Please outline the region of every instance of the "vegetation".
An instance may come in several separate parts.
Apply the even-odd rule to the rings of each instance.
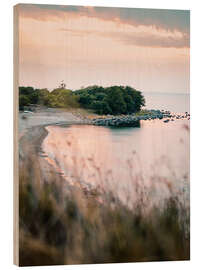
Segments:
[[[30,104],[38,104],[51,107],[66,108],[77,108],[79,107],[92,110],[98,114],[111,114],[115,115],[120,114],[130,114],[135,113],[140,111],[141,107],[145,105],[145,101],[143,96],[141,92],[134,89],[128,86],[113,86],[105,88],[100,86],[90,86],[86,88],[74,91],[69,90],[64,88],[66,84],[62,84],[57,88],[50,92],[46,89],[35,89],[32,87],[19,87],[19,106],[20,110],[23,110],[24,106],[28,106]]]
[[[23,110],[25,106],[29,106],[31,104],[46,106],[56,108],[75,108],[79,107],[78,98],[74,93],[73,91],[67,89],[61,88],[54,89],[51,93],[46,89],[35,89],[32,87],[19,87],[19,110]]]
[[[30,153],[27,158],[22,161],[20,168],[19,204],[20,214],[20,266],[39,265],[93,263],[132,262],[146,261],[179,260],[188,260],[190,255],[189,214],[189,209],[181,197],[177,197],[172,191],[172,186],[168,187],[166,182],[166,187],[171,195],[162,205],[154,206],[148,211],[150,200],[139,186],[135,186],[138,202],[131,210],[127,207],[111,194],[93,190],[89,192],[83,189],[70,186],[60,175],[50,171],[48,179],[42,172],[39,160]],[[142,175],[135,180],[142,183]],[[102,204],[99,199],[100,197],[105,198]],[[77,173],[76,179],[80,180],[80,176]],[[96,168],[93,160],[91,165]],[[78,172],[77,163],[75,170]],[[133,170],[132,166],[129,170]]]
[[[120,114],[129,114],[134,113],[140,111],[141,107],[145,105],[145,101],[143,96],[141,92],[136,90],[131,87],[127,86],[126,87],[122,86],[113,86],[105,88],[100,86],[90,86],[86,88],[75,91],[74,93],[79,96],[79,103],[84,107],[89,109],[93,109],[96,113],[101,114],[111,114],[115,115]]]

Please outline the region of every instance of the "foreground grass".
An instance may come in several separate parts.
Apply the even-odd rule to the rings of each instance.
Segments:
[[[20,211],[20,266],[41,265],[72,264],[89,263],[137,262],[144,261],[182,260],[188,260],[190,256],[189,222],[188,213],[189,209],[185,208],[178,198],[172,196],[164,202],[163,207],[159,208],[155,206],[148,212],[144,213],[141,201],[131,210],[125,206],[118,200],[109,194],[104,194],[105,202],[101,204],[98,199],[97,194],[87,194],[82,189],[70,187],[60,176],[53,173],[50,174],[49,179],[41,173],[39,161],[35,158],[31,158],[23,161],[23,163],[20,167],[19,205]]]

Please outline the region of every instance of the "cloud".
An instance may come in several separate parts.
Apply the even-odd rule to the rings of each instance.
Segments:
[[[129,34],[125,34],[120,37],[120,40],[125,43],[129,45],[133,45],[145,47],[153,47],[172,48],[188,48],[189,46],[189,37],[186,35],[184,35],[180,38],[174,36],[174,37],[169,36],[164,38],[154,35],[152,35],[148,34],[147,36],[141,35],[137,37]]]
[[[45,5],[23,4],[19,5],[21,16],[44,21],[49,20],[64,19],[68,19],[74,17],[80,16],[84,16],[92,18],[97,18],[103,20],[111,21],[123,24],[127,24],[135,26],[141,25],[148,26],[152,26],[158,29],[164,29],[168,31],[180,31],[184,33],[189,33],[190,29],[190,12],[187,10],[171,10],[149,9],[125,8],[99,7],[72,6],[56,5]]]
[[[149,30],[151,29],[146,27],[144,32],[138,31],[131,32],[111,31],[86,30],[82,30],[65,28],[61,28],[60,31],[68,32],[72,35],[79,37],[90,36],[94,36],[114,39],[125,44],[143,47],[164,48],[189,48],[190,44],[189,34],[177,33],[175,33],[171,34],[170,32],[162,31],[151,31]],[[148,31],[145,30],[147,29]]]
[[[189,33],[190,27],[190,12],[187,10],[178,10],[150,9],[128,8],[109,8],[95,7],[94,10],[95,14],[100,18],[106,20],[110,20],[135,26],[141,25],[148,26],[152,26],[158,29],[164,29],[170,31],[175,31],[175,30],[187,33]],[[91,15],[94,16],[94,14]]]

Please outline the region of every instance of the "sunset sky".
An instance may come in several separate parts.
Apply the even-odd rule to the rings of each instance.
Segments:
[[[162,92],[189,93],[190,17],[189,11],[171,10],[142,9],[91,7],[22,4],[18,6],[19,16],[19,34],[20,50],[19,54],[20,66],[20,85],[52,89],[57,87],[63,79],[69,89],[77,89],[95,84],[104,86],[115,85],[129,85],[145,92]]]

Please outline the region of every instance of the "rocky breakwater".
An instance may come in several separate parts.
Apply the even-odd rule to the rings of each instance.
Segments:
[[[140,126],[140,122],[138,118],[136,117],[131,116],[127,116],[125,117],[117,117],[101,118],[93,119],[92,121],[93,125],[100,126],[104,126],[127,127],[138,127]]]
[[[163,121],[163,122],[168,123],[169,121],[173,121],[177,120],[184,119],[190,120],[190,114],[187,112],[186,112],[183,114],[176,114],[172,113],[169,111],[162,111],[164,120]]]
[[[190,114],[186,112],[185,114],[176,114],[169,112],[171,111],[159,110],[145,110],[136,114],[115,116],[109,115],[97,118],[95,118],[91,120],[91,124],[98,126],[102,126],[123,127],[140,127],[140,120],[152,120],[157,119],[161,120],[166,123],[180,119],[185,119],[183,118],[190,120]]]
[[[110,116],[93,119],[92,122],[93,125],[102,126],[122,127],[140,127],[140,120],[162,119],[163,119],[163,114],[161,111],[157,110],[152,110],[150,111],[146,111],[148,112],[138,115],[128,115],[114,116]]]

